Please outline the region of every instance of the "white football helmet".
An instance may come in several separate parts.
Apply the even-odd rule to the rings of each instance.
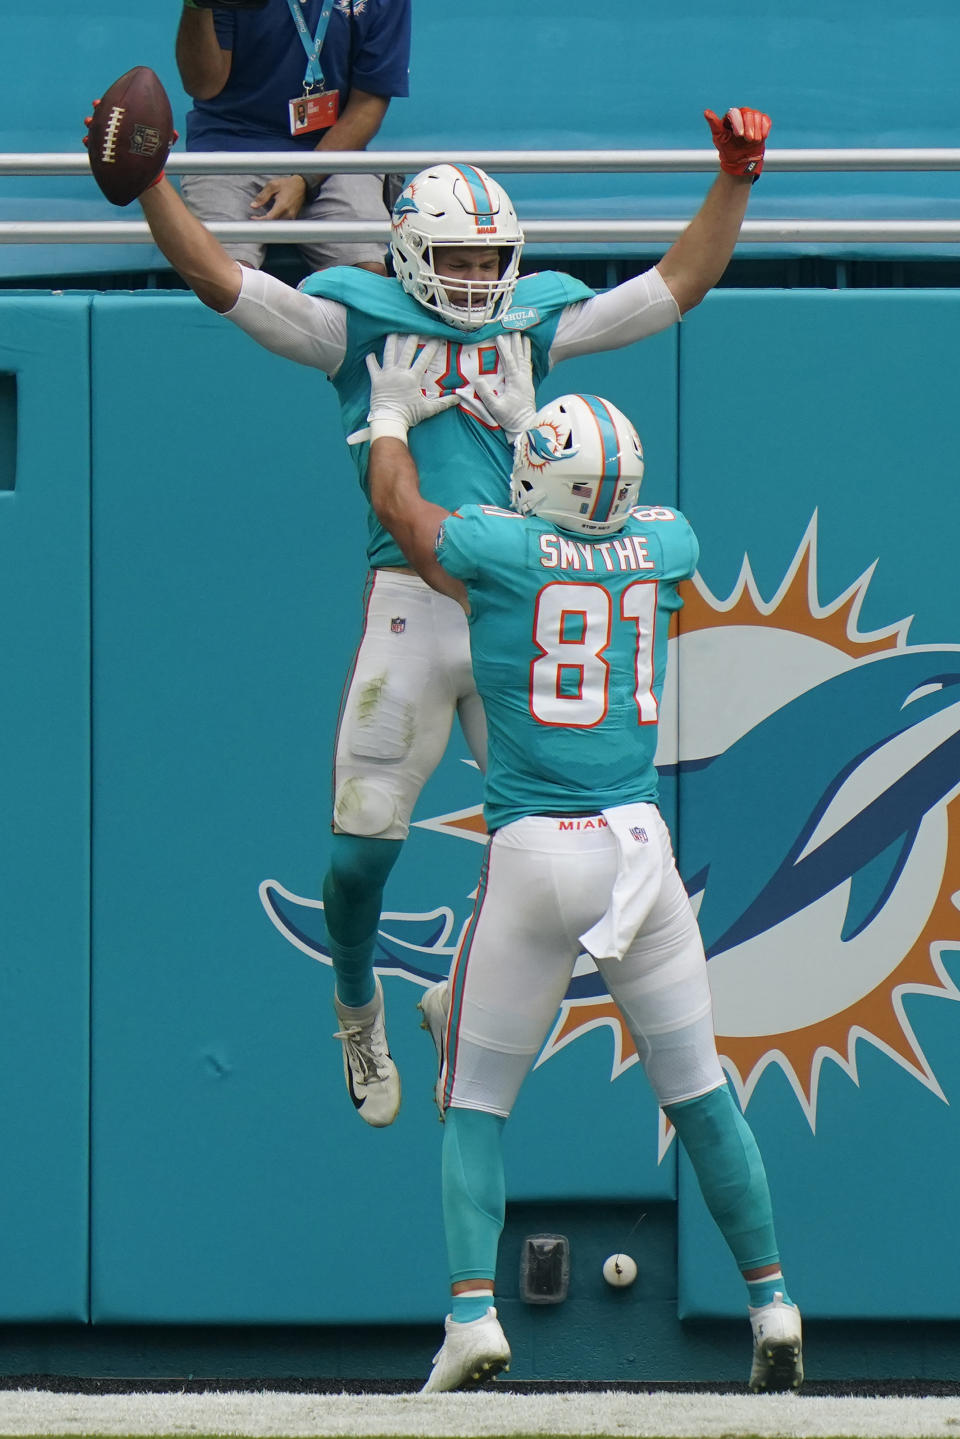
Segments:
[[[511,504],[522,514],[532,513],[562,529],[598,538],[622,529],[637,501],[644,470],[643,451],[637,432],[625,415],[609,402],[593,395],[567,394],[539,409],[534,427],[518,437],[511,480]]]
[[[393,205],[390,247],[394,269],[405,291],[428,309],[459,330],[474,330],[497,318],[509,305],[518,277],[519,263],[524,237],[511,202],[505,191],[481,169],[467,165],[438,164],[421,172],[408,183]],[[492,247],[501,252],[500,277],[494,281],[450,281],[437,275],[434,259],[435,247]]]

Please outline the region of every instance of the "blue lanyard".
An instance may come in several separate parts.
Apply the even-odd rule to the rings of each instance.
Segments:
[[[311,36],[304,20],[299,0],[287,0],[290,11],[298,30],[307,58],[307,64],[304,80],[305,91],[318,86],[323,88],[323,75],[319,61],[319,57],[333,5],[333,0],[325,0],[319,17],[315,37]]]

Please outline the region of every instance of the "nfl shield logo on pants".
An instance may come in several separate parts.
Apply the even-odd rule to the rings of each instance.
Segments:
[[[403,633],[405,629],[406,619],[401,617],[395,617],[391,619],[391,631],[398,634]]]

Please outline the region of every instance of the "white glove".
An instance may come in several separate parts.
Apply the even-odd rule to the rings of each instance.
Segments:
[[[500,373],[495,377],[497,389],[489,378],[478,377],[474,385],[475,392],[489,414],[505,433],[511,444],[525,431],[536,427],[536,404],[531,364],[530,339],[519,332],[499,335],[496,342],[500,357]]]
[[[356,443],[368,438],[371,442],[380,437],[393,437],[405,442],[409,428],[459,403],[457,393],[427,397],[420,388],[423,377],[440,344],[438,340],[427,341],[418,357],[419,338],[415,335],[402,336],[394,334],[387,337],[384,348],[382,367],[372,353],[365,357],[371,381],[370,405],[367,430],[356,432],[348,437],[348,443]]]

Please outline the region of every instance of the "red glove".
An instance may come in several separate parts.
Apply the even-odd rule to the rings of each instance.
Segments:
[[[769,116],[757,110],[745,108],[730,108],[721,120],[710,109],[704,112],[720,157],[720,168],[728,173],[749,177],[755,181],[762,171],[765,144],[772,122]]]

